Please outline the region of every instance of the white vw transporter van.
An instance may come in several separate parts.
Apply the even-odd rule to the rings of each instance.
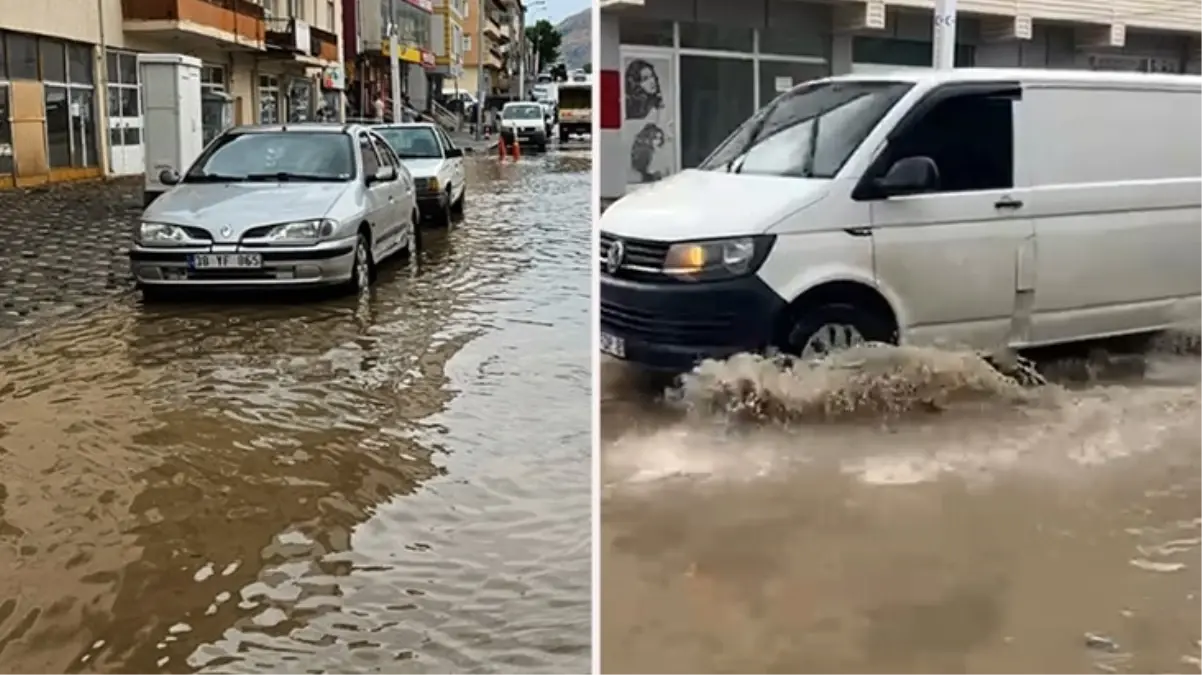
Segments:
[[[608,209],[600,220],[600,349],[650,369],[684,371],[701,359],[775,348],[807,359],[863,340],[989,349],[1029,347],[1146,332],[1200,319],[1202,288],[1202,77],[1070,71],[962,69],[949,71],[836,77],[803,84],[780,96],[736,130],[702,165],[631,193]]]

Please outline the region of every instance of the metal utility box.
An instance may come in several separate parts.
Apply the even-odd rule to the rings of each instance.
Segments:
[[[141,80],[144,105],[144,128],[143,135],[145,158],[144,204],[148,205],[157,197],[171,188],[160,183],[159,174],[165,170],[171,170],[183,175],[204,148],[201,84],[202,60],[179,54],[139,54],[137,59]]]

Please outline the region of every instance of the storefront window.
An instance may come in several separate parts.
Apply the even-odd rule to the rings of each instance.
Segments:
[[[65,45],[61,42],[41,37],[39,41],[39,52],[41,60],[41,78],[46,81],[67,82]]]
[[[92,46],[74,43],[68,43],[67,50],[68,81],[74,84],[90,85],[94,83],[94,73],[92,57],[93,51]]]
[[[311,121],[314,117],[314,106],[313,81],[305,78],[296,78],[289,81],[288,96],[288,122],[295,123]]]
[[[71,165],[78,167],[91,167],[99,165],[98,154],[96,122],[94,112],[94,90],[77,87],[73,87],[69,90],[72,131],[71,156]]]
[[[390,23],[396,25],[398,42],[404,47],[418,47],[429,50],[431,46],[430,26],[431,22],[431,15],[404,1],[391,3],[381,3],[382,28],[386,33],[380,37],[387,40],[387,30]],[[395,13],[391,19],[388,14],[388,4],[393,4]]]
[[[759,67],[759,106],[763,106],[796,85],[812,80],[828,76],[830,72],[829,64],[824,64],[789,61],[777,61],[761,60]]]
[[[6,37],[7,60],[10,79],[18,79],[35,80],[39,79],[37,42],[34,37],[10,32]]]
[[[71,119],[68,92],[66,87],[62,86],[46,85],[44,89],[45,119],[48,150],[48,160],[51,168],[71,168]]]
[[[39,42],[42,78],[44,82],[45,123],[49,164],[52,169],[94,167],[99,165],[94,93],[90,46],[41,38]],[[79,62],[74,68],[80,72],[72,74],[69,64]],[[138,114],[135,93],[134,114]]]
[[[263,124],[274,124],[281,121],[279,107],[280,92],[278,78],[262,75],[259,79],[259,122]]]
[[[619,18],[619,29],[622,43],[632,45],[657,46],[669,47],[673,46],[673,22],[661,20],[638,18],[622,14]]]
[[[822,4],[802,2],[791,0],[768,0],[766,27],[760,30],[759,53],[793,56],[804,56],[829,58],[830,48],[831,6]]]
[[[735,129],[755,111],[754,62],[750,59],[723,58],[703,56],[681,55],[680,60],[680,85],[681,119],[680,135],[682,168],[696,167]]]
[[[730,25],[721,25],[705,23],[680,23],[680,46],[684,48],[716,50],[751,53],[754,48],[754,29]]]
[[[11,175],[14,171],[12,136],[11,123],[10,124],[11,110],[8,86],[0,84],[0,175]]]
[[[852,45],[853,63],[877,64],[922,67],[931,67],[933,58],[932,42],[871,37],[854,37]],[[974,49],[972,45],[958,44],[955,53],[955,67],[972,67],[974,60]]]

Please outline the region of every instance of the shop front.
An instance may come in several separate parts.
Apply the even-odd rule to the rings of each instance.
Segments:
[[[94,63],[95,46],[13,31],[0,31],[0,188],[101,176],[102,170],[100,133],[105,132],[97,110]]]
[[[723,139],[757,109],[796,84],[833,74],[870,73],[929,68],[932,60],[932,17],[927,10],[887,7],[881,2],[826,4],[796,0],[609,0],[602,2],[599,27],[600,55],[600,193],[604,201],[618,198],[630,190],[699,164]],[[1132,30],[1118,39],[1099,27],[962,13],[957,20],[956,66],[1075,68],[1114,68],[1110,61],[1121,58],[1133,69],[1196,73],[1197,36]]]

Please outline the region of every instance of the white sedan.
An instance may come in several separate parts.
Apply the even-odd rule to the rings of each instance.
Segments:
[[[450,225],[453,218],[462,215],[466,194],[465,170],[463,160],[463,150],[457,147],[441,127],[431,123],[401,123],[375,126],[371,129],[385,139],[414,177],[417,191],[417,200],[421,214],[432,216],[439,225]]]

